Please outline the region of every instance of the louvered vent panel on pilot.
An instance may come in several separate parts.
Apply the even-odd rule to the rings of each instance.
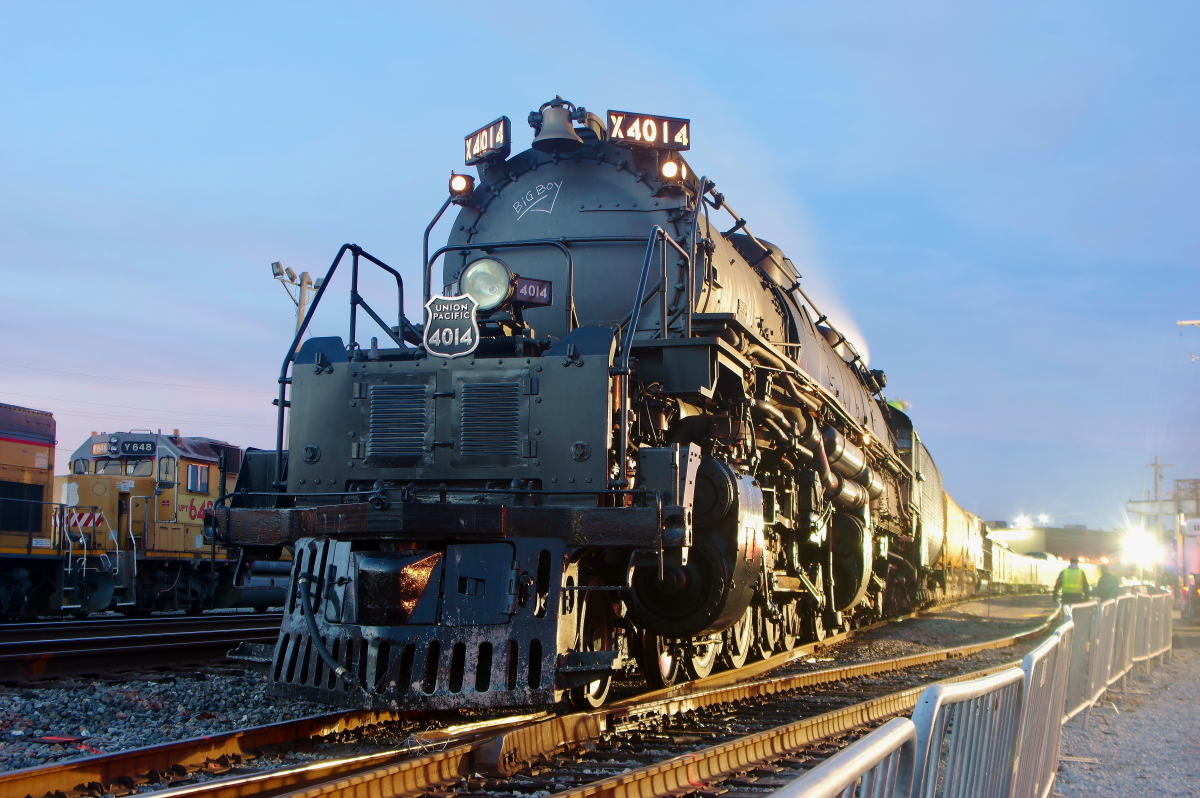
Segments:
[[[421,457],[425,453],[427,385],[422,384],[414,385],[376,385],[370,387],[370,434],[367,449],[367,457]]]
[[[503,383],[480,383],[463,385],[461,395],[461,416],[459,450],[460,455],[506,455],[515,456],[520,454],[520,411],[521,387],[518,382]]]

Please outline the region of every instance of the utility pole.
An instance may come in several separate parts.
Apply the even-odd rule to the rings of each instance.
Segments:
[[[1160,458],[1157,454],[1153,463],[1145,466],[1154,469],[1154,506],[1157,511],[1161,495],[1162,470],[1168,467],[1172,467],[1172,464],[1168,464],[1162,463]],[[1154,516],[1154,539],[1159,546],[1163,541],[1163,528],[1161,522],[1161,515],[1156,513]]]
[[[299,332],[306,314],[309,298],[309,291],[320,288],[324,278],[318,278],[314,285],[308,272],[302,272],[298,277],[291,268],[284,268],[281,262],[272,262],[271,267],[273,277],[284,287],[290,298],[296,306],[296,314],[295,333]],[[285,446],[290,447],[290,414],[285,409],[285,432],[284,436]],[[290,285],[297,288],[297,295],[293,295]],[[301,342],[297,340],[296,351],[300,348]]]
[[[1160,457],[1156,455],[1154,462],[1145,466],[1154,469],[1154,491],[1153,500],[1157,502],[1162,498],[1160,494],[1162,478],[1162,470],[1168,467],[1173,467],[1173,464],[1166,464],[1161,462]]]
[[[1200,320],[1185,320],[1181,321],[1177,321],[1177,325],[1181,328],[1187,326],[1193,326],[1200,327]],[[1191,353],[1190,357],[1193,365],[1200,356]]]
[[[302,272],[298,277],[292,269],[283,267],[280,261],[271,263],[273,277],[282,284],[297,308],[296,317],[295,331],[299,332],[307,310],[310,291],[320,288],[323,278],[318,278],[314,284],[308,272]],[[288,286],[293,286],[297,288],[297,295],[294,295]]]

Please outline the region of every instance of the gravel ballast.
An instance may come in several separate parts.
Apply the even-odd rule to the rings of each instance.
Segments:
[[[265,675],[248,670],[244,675],[210,676],[202,679],[179,676],[164,682],[138,681],[112,684],[98,682],[76,689],[36,688],[9,690],[0,695],[0,770],[11,770],[100,753],[115,752],[318,714],[326,710],[312,704],[267,696]],[[30,742],[35,737],[83,738],[80,742],[48,743]]]
[[[326,713],[330,709],[315,704],[268,696],[264,672],[246,670],[243,674],[202,676],[181,674],[162,681],[93,682],[68,689],[52,686],[0,690],[0,771],[43,765],[99,753],[109,753]],[[775,673],[829,668],[841,664],[871,661],[997,638],[1039,625],[1055,606],[1047,597],[996,597],[992,602],[971,602],[867,632]],[[973,667],[984,667],[1017,658],[1024,651],[1008,648],[973,656]],[[393,729],[370,741],[376,745],[393,745],[404,735]],[[83,738],[76,742],[34,743],[36,737]],[[632,680],[620,686],[631,693],[645,688],[641,680]]]
[[[1056,792],[1068,798],[1125,798],[1129,796],[1194,796],[1200,793],[1200,666],[1200,637],[1177,635],[1171,657],[1161,666],[1153,665],[1149,676],[1144,675],[1144,666],[1138,665],[1129,681],[1126,695],[1112,692],[1094,710],[1085,731],[1082,714],[1064,726],[1062,752],[1065,758],[1060,764]]]

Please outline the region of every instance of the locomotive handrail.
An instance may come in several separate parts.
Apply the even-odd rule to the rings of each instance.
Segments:
[[[627,370],[633,338],[646,297],[646,288],[651,260],[660,240],[670,244],[684,259],[685,270],[685,289],[689,311],[691,302],[689,290],[691,257],[688,252],[661,227],[655,224],[646,240],[647,248],[631,313],[623,338],[621,353],[621,370]],[[662,326],[660,333],[663,338],[667,337],[668,315],[666,305],[666,254],[664,245],[662,252],[661,290],[663,294]],[[689,312],[686,318],[685,329],[685,337],[691,337],[691,320]]]
[[[715,184],[709,184],[701,194],[701,200],[715,209],[724,209],[735,221],[735,226],[721,234],[726,239],[735,232],[741,231],[757,246],[765,253],[759,260],[751,264],[752,268],[757,268],[757,263],[769,259],[782,271],[785,271],[773,251],[754,236],[748,227],[745,219],[737,214],[727,203],[723,194],[713,191]],[[824,323],[840,337],[842,342],[848,342],[847,337],[830,322],[828,316],[822,312],[801,287],[798,279],[790,286],[780,286],[789,297],[794,292],[798,293],[818,317],[813,323],[818,324]],[[714,197],[714,201],[707,200],[704,195],[711,191]],[[861,358],[855,350],[856,358],[845,362],[852,363]]]
[[[95,514],[102,515],[102,508],[97,505],[67,505],[60,502],[49,502],[37,500],[0,497],[0,503],[13,502],[32,505],[47,506],[53,508],[52,514],[58,517],[59,530],[70,540],[85,546],[88,542],[84,533],[80,532],[79,540],[74,540],[66,523],[65,516],[67,510],[90,511]],[[32,554],[33,548],[32,540],[37,530],[30,528],[27,532],[27,554]],[[58,554],[62,553],[61,541],[53,551]],[[104,523],[107,525],[107,518]]]
[[[451,251],[466,252],[477,249],[485,252],[491,249],[508,249],[535,246],[552,246],[560,250],[567,261],[568,278],[566,310],[566,332],[571,333],[576,316],[574,302],[574,258],[563,240],[547,239],[518,240],[518,241],[456,245],[449,245],[442,247],[426,260],[424,272],[425,291],[424,302],[428,302],[432,298],[431,291],[432,268],[437,259],[446,253]]]
[[[628,409],[629,405],[629,362],[633,339],[646,295],[646,287],[651,261],[660,240],[664,243],[662,250],[662,317],[660,333],[664,339],[668,336],[666,265],[666,243],[670,244],[684,259],[685,271],[685,287],[688,311],[685,334],[689,338],[691,334],[691,297],[688,288],[690,284],[690,256],[662,227],[655,225],[647,238],[647,246],[633,305],[622,343],[620,365],[616,372],[622,380],[620,414],[621,428],[618,454],[620,470],[618,479],[610,480],[610,487],[623,487],[629,484],[626,477],[629,439]]]
[[[279,386],[275,456],[276,462],[276,477],[272,484],[277,490],[286,487],[283,476],[284,424],[286,408],[289,404],[286,398],[286,387],[291,381],[288,375],[290,364],[294,361],[302,339],[342,259],[347,251],[353,252],[353,267],[351,297],[351,344],[355,343],[356,308],[359,304],[399,347],[404,347],[403,337],[407,331],[415,331],[404,315],[403,298],[403,280],[398,272],[363,250],[357,245],[348,243],[342,245],[316,292],[306,314],[296,332],[283,362],[278,380]],[[393,332],[357,293],[358,259],[361,255],[394,276],[397,282],[399,303],[397,332]]]
[[[501,248],[519,248],[527,246],[552,245],[559,247],[568,257],[568,299],[566,332],[570,332],[578,325],[574,299],[574,261],[569,249],[572,244],[637,243],[647,240],[642,236],[581,236],[550,239],[536,239],[500,242],[486,242],[445,246],[425,258],[424,282],[425,286],[424,298],[426,302],[431,298],[432,268],[437,259],[448,252],[457,251],[463,252],[478,249],[482,251]],[[690,268],[693,258],[668,235],[674,247],[685,259],[687,267],[684,274],[685,287],[688,297],[686,306],[685,337],[691,337],[691,314],[693,302],[689,291],[693,283]],[[435,223],[445,209],[444,206],[430,226]],[[670,319],[675,320],[681,311],[677,311]]]
[[[424,232],[422,260],[423,268],[423,302],[428,302],[431,294],[431,282],[429,250],[429,239],[433,229],[453,200],[453,196],[448,196],[441,207],[427,226]]]

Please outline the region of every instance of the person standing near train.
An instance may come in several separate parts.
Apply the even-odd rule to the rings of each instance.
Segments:
[[[1069,566],[1061,571],[1055,583],[1053,592],[1056,599],[1061,592],[1062,604],[1074,604],[1087,600],[1090,593],[1090,587],[1085,573],[1079,567],[1078,557],[1072,557]]]
[[[1100,565],[1101,575],[1098,580],[1095,590],[1095,594],[1097,599],[1102,602],[1108,600],[1117,598],[1120,591],[1120,583],[1118,577],[1111,572],[1106,564]]]

